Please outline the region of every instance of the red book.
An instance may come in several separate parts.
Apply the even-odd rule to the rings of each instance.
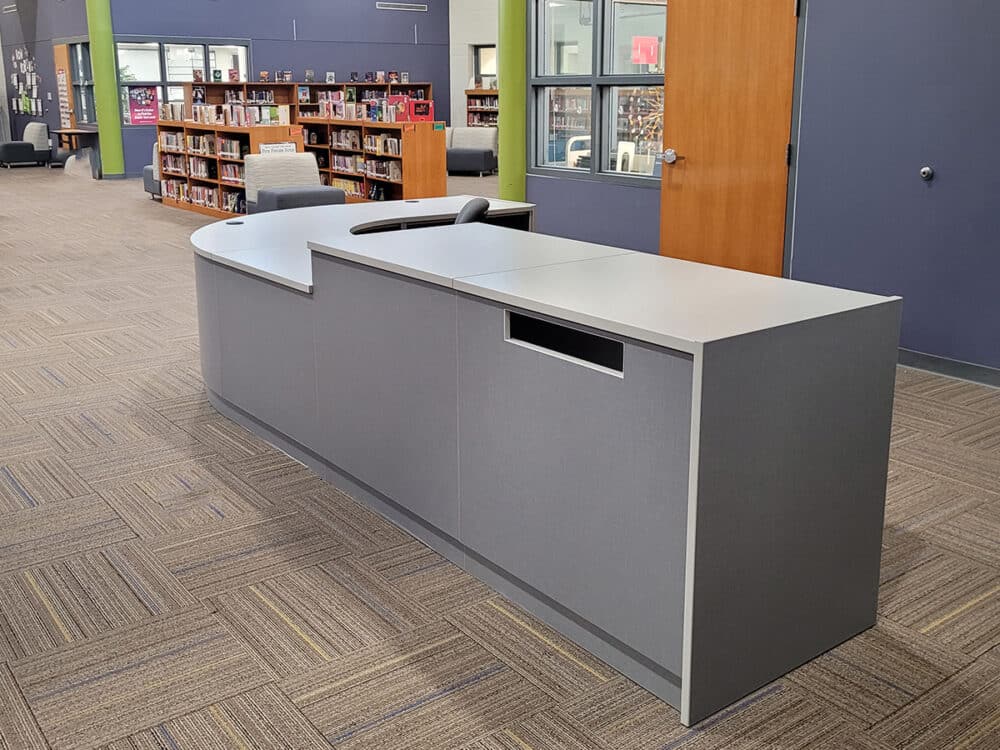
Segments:
[[[392,95],[388,97],[388,106],[395,111],[395,116],[394,121],[399,122],[404,122],[410,119],[409,105],[410,99],[407,95]]]
[[[419,100],[411,99],[409,102],[409,121],[434,121],[434,102],[431,100]]]

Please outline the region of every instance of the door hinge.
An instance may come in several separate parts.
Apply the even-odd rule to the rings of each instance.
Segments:
[[[786,144],[786,164],[790,167],[792,164],[792,153],[793,149],[792,144]]]

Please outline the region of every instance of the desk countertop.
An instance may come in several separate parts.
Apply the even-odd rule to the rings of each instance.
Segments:
[[[310,250],[456,290],[471,295],[692,354],[700,353],[705,343],[893,301],[898,299],[754,274],[485,224],[428,227],[405,232],[357,233],[373,226],[444,219],[456,214],[468,197],[453,197],[409,203],[399,202],[312,208],[248,216],[238,226],[220,222],[197,231],[191,239],[199,255],[304,292],[313,290]],[[494,212],[525,211],[528,205],[492,200]]]

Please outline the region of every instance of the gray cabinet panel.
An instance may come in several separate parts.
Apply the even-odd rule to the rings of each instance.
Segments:
[[[454,292],[316,254],[313,258],[315,331],[319,396],[318,411],[323,438],[320,453],[337,466],[450,535],[458,537],[458,496],[456,298]]]
[[[201,257],[194,255],[199,332],[199,347],[203,379],[207,388],[221,394],[222,388],[221,359],[221,345],[218,300],[216,285],[216,265]]]
[[[697,523],[693,575],[692,673],[686,676],[682,722],[696,722],[875,624],[900,303],[896,301],[706,345],[703,365]]]
[[[459,297],[461,537],[464,544],[616,638],[679,675],[681,663],[693,363],[688,356],[625,342],[623,378],[505,340],[505,309],[464,295]]]
[[[316,397],[315,364],[310,296],[236,270],[215,265],[221,336],[222,370],[222,395],[226,400],[308,448],[316,449]]]

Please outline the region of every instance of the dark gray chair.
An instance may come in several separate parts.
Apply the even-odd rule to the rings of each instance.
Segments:
[[[342,189],[321,185],[319,186],[287,187],[263,189],[259,190],[257,196],[257,200],[250,213],[258,213],[296,208],[330,205],[341,205],[346,203],[346,194]]]
[[[160,164],[159,143],[153,143],[153,160],[151,165],[144,166],[143,171],[143,182],[145,192],[149,193],[152,199],[162,199],[162,184],[160,178]]]
[[[31,164],[40,165],[47,164],[53,155],[49,142],[48,126],[42,122],[30,122],[24,127],[23,140],[6,142],[0,145],[0,163],[8,168],[16,164]]]
[[[487,199],[481,198],[474,198],[465,204],[456,217],[455,224],[463,224],[481,222],[486,219],[490,207],[490,203]]]

